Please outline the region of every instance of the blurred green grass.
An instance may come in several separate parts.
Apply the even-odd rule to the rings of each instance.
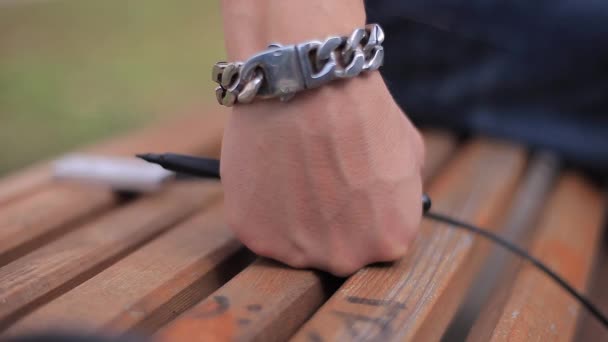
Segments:
[[[0,174],[40,159],[101,138],[140,126],[164,114],[171,114],[189,104],[213,101],[213,85],[209,78],[210,66],[224,55],[218,1],[171,0],[67,0],[27,1],[13,0],[0,5]]]

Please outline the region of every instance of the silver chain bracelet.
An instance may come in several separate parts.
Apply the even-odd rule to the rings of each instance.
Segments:
[[[323,42],[314,40],[295,45],[284,46],[277,44],[270,45],[267,50],[255,55],[245,62],[219,62],[214,65],[212,72],[212,79],[220,85],[216,89],[216,96],[219,103],[226,106],[232,106],[236,103],[250,103],[256,98],[266,99],[279,97],[283,102],[292,98],[296,92],[321,86],[333,80],[354,77],[366,71],[376,70],[383,64],[384,54],[382,44],[384,40],[384,32],[378,24],[370,24],[363,28],[355,29],[349,37],[331,36]]]

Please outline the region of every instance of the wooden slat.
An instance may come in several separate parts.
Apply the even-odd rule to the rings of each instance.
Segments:
[[[199,182],[190,184],[186,182],[172,186],[162,193],[144,198],[104,216],[65,236],[7,265],[0,269],[0,331],[16,320],[36,307],[48,301],[89,278],[141,245],[157,236],[205,205],[220,194],[220,188],[218,182]]]
[[[118,198],[111,192],[104,189],[77,186],[53,185],[20,201],[12,203],[0,209],[0,267],[31,251],[34,247],[42,244],[46,241],[59,236],[72,227],[80,220],[90,218],[93,214],[107,210],[118,202]]]
[[[600,242],[600,254],[598,262],[593,273],[590,289],[589,299],[598,307],[601,312],[608,313],[608,287],[608,233],[605,229],[603,237]],[[598,320],[586,311],[582,311],[574,341],[608,341],[608,329]]]
[[[39,246],[59,236],[70,229],[74,228],[74,222],[88,218],[94,214],[98,214],[116,206],[120,201],[109,189],[80,185],[68,185],[63,182],[53,182],[50,168],[47,168],[43,183],[27,181],[31,175],[27,172],[20,178],[10,177],[8,181],[21,181],[32,186],[40,186],[39,191],[19,200],[15,200],[0,207],[0,266],[12,261]],[[174,151],[186,153],[199,153],[213,155],[218,153],[222,132],[223,118],[217,113],[212,114],[217,114],[217,118],[194,117],[190,116],[128,136],[86,149],[95,153],[118,155],[132,155],[137,152],[156,151]],[[5,182],[0,180],[0,190]],[[37,174],[33,176],[37,179],[41,175]],[[0,194],[0,202],[4,195]]]
[[[444,164],[450,159],[457,147],[457,139],[451,134],[445,131],[433,130],[425,130],[423,133],[427,153],[423,173],[424,176],[427,181],[433,178],[441,169]]]
[[[256,340],[283,340],[291,335],[324,301],[331,293],[326,290],[336,284],[335,280],[311,271],[291,269],[267,260],[260,259],[246,269],[204,301],[197,305],[173,322],[160,333],[160,339],[170,341],[200,341],[221,339]],[[429,136],[427,143],[427,165],[441,166],[443,159],[449,156],[450,146],[454,146],[454,140],[446,136]],[[435,170],[428,168],[424,175],[426,180]],[[434,139],[443,139],[442,142],[434,142]]]
[[[233,236],[223,222],[222,204],[219,203],[184,222],[156,240],[138,250],[82,284],[27,316],[9,329],[6,335],[16,335],[51,329],[99,331],[105,333],[123,333],[134,330],[140,333],[150,334],[162,325],[221,286],[254,258]]]
[[[508,240],[513,242],[522,247],[527,247],[535,228],[536,223],[560,172],[559,161],[557,157],[549,152],[539,152],[531,160],[521,183],[515,195],[510,208],[505,208],[505,222],[501,230],[501,235]],[[492,295],[493,290],[500,284],[512,281],[517,271],[516,263],[520,260],[498,245],[491,245],[483,267],[469,288],[462,305],[442,338],[446,340],[462,341],[466,339],[483,305]]]
[[[580,291],[585,289],[597,248],[603,222],[605,203],[600,193],[590,184],[578,175],[568,172],[560,180],[543,212],[541,221],[531,249],[531,254],[536,256]],[[529,340],[544,341],[569,341],[573,337],[580,308],[576,300],[550,279],[540,272],[533,265],[525,263],[518,274],[513,285],[507,284],[498,291],[508,294],[506,304],[495,307],[492,302],[485,308],[469,337],[470,341],[525,341]],[[498,320],[494,321],[490,312],[498,312]]]
[[[225,119],[225,110],[221,109],[208,110],[201,114],[200,108],[197,112],[175,118],[164,120],[137,132],[130,132],[120,137],[112,137],[103,142],[78,150],[81,152],[125,156],[148,151],[169,151],[195,153],[218,156],[222,130]],[[41,189],[52,181],[52,172],[51,161],[38,163],[24,170],[17,171],[0,180],[0,206],[14,200],[30,194]]]
[[[419,234],[406,257],[393,264],[373,266],[360,271],[350,278],[296,334],[294,341],[313,340],[317,341],[342,340],[397,340],[434,341],[439,339],[453,315],[483,256],[477,254],[479,241],[468,233],[431,221],[425,221]],[[496,226],[517,185],[525,165],[525,154],[521,149],[491,141],[479,140],[466,145],[432,184],[429,193],[435,201],[435,211],[449,214],[479,225],[491,227]]]
[[[12,200],[29,194],[50,181],[51,167],[48,162],[46,163],[42,162],[31,166],[24,170],[20,170],[12,173],[4,177],[0,180],[0,207]]]
[[[306,270],[291,269],[269,260],[259,259],[208,298],[191,309],[161,330],[158,337],[159,341],[232,341],[237,340],[278,341],[285,340],[297,326],[301,324],[327,297],[326,288],[335,288],[327,275]]]
[[[178,152],[199,154],[218,158],[220,149],[227,109],[220,106],[214,106],[210,109],[198,109],[193,113],[178,117],[168,118],[151,126],[139,131],[127,133],[120,137],[108,139],[102,143],[98,143],[84,149],[83,152],[108,155],[125,156],[131,156],[142,151],[159,152]]]

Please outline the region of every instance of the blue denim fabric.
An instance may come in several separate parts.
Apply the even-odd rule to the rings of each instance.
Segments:
[[[448,127],[462,132],[491,135],[520,141],[533,147],[548,148],[559,152],[564,159],[595,171],[608,172],[608,2],[601,0],[540,0],[534,1],[512,0],[507,1],[489,0],[366,0],[368,21],[380,23],[387,33],[385,65],[382,69],[384,78],[396,100],[417,124]]]

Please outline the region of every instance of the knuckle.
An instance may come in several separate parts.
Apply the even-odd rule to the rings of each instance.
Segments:
[[[384,246],[378,249],[376,255],[376,260],[373,262],[387,262],[394,261],[399,259],[405,255],[408,249],[408,244],[401,244],[393,242]]]
[[[340,233],[333,236],[329,239],[325,249],[323,264],[322,265],[324,270],[338,277],[346,277],[351,275],[365,265],[360,263],[363,256],[354,251],[359,250],[365,251],[365,249],[358,249],[353,245],[357,240],[357,235],[343,235],[347,232],[343,231]]]
[[[287,255],[280,257],[281,261],[294,268],[306,268],[311,266],[311,262],[310,264],[309,259],[304,253],[297,251],[290,251]]]
[[[381,237],[379,239],[376,245],[373,262],[383,262],[394,261],[404,256],[407,252],[410,244],[413,238],[413,236],[401,227],[401,231],[397,234],[385,234]]]
[[[254,239],[240,238],[239,236],[239,240],[250,250],[257,255],[274,259],[276,257],[273,251],[268,244],[263,241],[259,239]]]
[[[238,220],[233,221],[231,220],[227,220],[228,225],[238,240],[247,248],[257,255],[274,259],[276,255],[273,246],[276,242],[276,238],[272,240],[263,238],[264,234],[262,232],[254,230],[250,224],[249,226],[240,224]]]
[[[327,271],[335,276],[342,277],[346,277],[351,275],[364,266],[364,264],[360,264],[355,260],[351,258],[342,258],[336,259],[330,261],[327,266]]]
[[[400,241],[407,243],[411,242],[416,236],[420,228],[422,217],[422,215],[408,215],[401,227],[399,237],[400,235]],[[421,200],[417,197],[415,212],[422,213],[422,205]]]
[[[238,215],[234,215],[232,211],[225,211],[224,220],[226,224],[231,231],[237,235],[239,235],[239,232],[243,231],[243,230],[240,223],[242,221],[236,216]],[[238,236],[240,240],[240,238],[242,237]]]
[[[414,226],[412,226],[404,228],[399,236],[395,240],[405,249],[407,249],[413,242],[416,239],[418,231],[418,225]]]

